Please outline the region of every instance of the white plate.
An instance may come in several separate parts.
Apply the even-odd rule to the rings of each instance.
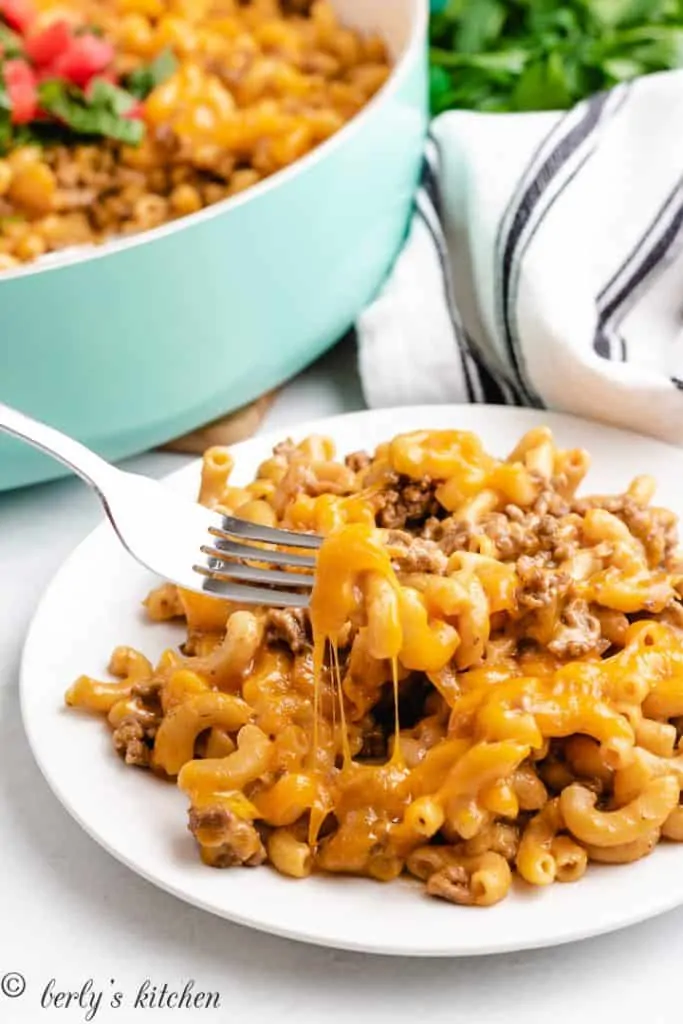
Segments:
[[[154,656],[180,639],[181,630],[145,622],[139,604],[155,580],[125,554],[107,525],[101,526],[73,553],[54,579],[38,608],[26,642],[21,673],[22,712],[35,758],[56,795],[84,829],[108,851],[140,875],[178,897],[225,918],[278,935],[334,947],[386,954],[425,956],[481,955],[558,944],[625,927],[683,903],[683,847],[665,845],[644,861],[624,867],[593,867],[579,884],[536,889],[519,885],[508,899],[491,909],[460,908],[425,896],[419,884],[404,879],[387,885],[362,879],[317,876],[304,881],[287,880],[268,868],[219,871],[202,866],[187,830],[185,797],[171,786],[123,765],[112,751],[109,731],[102,722],[63,708],[63,692],[81,672],[103,675],[110,652],[119,643],[131,644]],[[661,482],[657,500],[677,510],[683,509],[683,457],[679,451],[656,441],[565,416],[525,410],[473,406],[398,409],[354,414],[303,425],[295,433],[296,440],[312,432],[332,435],[342,453],[368,447],[409,429],[455,427],[477,431],[494,454],[506,454],[525,430],[542,422],[552,426],[562,446],[585,446],[594,455],[589,490],[621,491],[637,472],[650,472]],[[279,438],[263,437],[236,446],[236,480],[246,481]],[[199,477],[196,464],[172,476],[170,485],[194,495]]]

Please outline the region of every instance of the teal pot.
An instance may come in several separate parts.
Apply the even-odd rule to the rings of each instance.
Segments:
[[[341,19],[361,29],[378,31],[386,38],[396,62],[390,81],[357,118],[312,154],[244,194],[159,229],[73,255],[55,266],[32,266],[0,276],[0,399],[64,429],[113,461],[153,447],[243,405],[297,373],[342,335],[380,286],[402,243],[419,174],[427,117],[427,0],[334,0]],[[58,465],[16,442],[0,437],[0,491],[61,475]]]

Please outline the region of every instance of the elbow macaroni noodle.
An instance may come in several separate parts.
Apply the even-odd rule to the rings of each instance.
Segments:
[[[618,864],[640,859],[662,841],[683,841],[683,747],[683,567],[677,556],[674,516],[652,505],[654,483],[639,476],[624,494],[581,498],[575,493],[589,466],[586,452],[558,450],[549,429],[531,430],[504,461],[490,456],[474,435],[454,430],[410,433],[337,463],[332,441],[318,437],[278,445],[250,484],[231,484],[233,462],[228,450],[212,449],[205,455],[200,494],[202,503],[251,520],[324,534],[309,613],[246,608],[163,585],[145,601],[151,619],[184,618],[188,631],[182,654],[168,650],[154,668],[141,653],[119,647],[110,662],[113,684],[81,676],[66,694],[68,704],[107,716],[116,748],[129,761],[176,782],[190,802],[190,826],[205,864],[223,867],[268,862],[288,877],[303,878],[316,871],[346,872],[388,881],[405,872],[424,882],[427,894],[465,905],[490,906],[508,894],[515,874],[526,885],[541,886],[579,880],[591,861]]]

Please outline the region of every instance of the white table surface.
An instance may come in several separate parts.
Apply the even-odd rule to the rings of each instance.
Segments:
[[[181,903],[135,876],[92,842],[54,799],[31,757],[20,720],[17,680],[22,640],[41,591],[66,555],[97,523],[101,514],[96,499],[77,481],[67,480],[0,496],[0,980],[11,971],[23,974],[27,988],[21,999],[0,998],[0,1024],[39,1024],[52,1019],[70,1024],[86,1019],[84,1008],[40,1007],[42,992],[53,977],[59,990],[79,990],[89,979],[106,994],[93,1020],[126,1024],[137,1021],[295,1021],[304,1024],[398,1024],[420,1021],[472,1024],[598,1021],[643,1021],[649,1024],[676,1019],[683,947],[683,909],[618,934],[555,949],[489,958],[427,961],[366,956],[321,949],[271,937],[235,926]],[[285,430],[298,421],[363,407],[351,349],[337,350],[286,388],[273,406],[264,429]],[[200,990],[220,992],[220,1009],[110,1009],[106,1003],[115,989],[123,992],[129,1005],[146,978],[179,991],[190,978]],[[153,453],[131,461],[132,468],[160,477],[187,461],[181,456]]]

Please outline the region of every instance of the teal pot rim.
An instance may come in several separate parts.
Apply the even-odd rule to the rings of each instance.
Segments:
[[[55,263],[40,261],[4,271],[0,276],[0,289],[4,283],[20,278],[51,273],[88,261],[107,258],[132,248],[152,244],[157,240],[181,231],[192,225],[208,221],[229,211],[256,201],[266,193],[285,186],[292,179],[329,158],[353,135],[361,131],[366,123],[383,104],[401,89],[427,45],[430,10],[430,0],[414,0],[415,8],[409,42],[402,52],[387,81],[363,109],[329,139],[298,160],[236,196],[225,199],[202,210],[132,236],[116,239],[84,249],[75,250],[71,256],[66,249]]]

